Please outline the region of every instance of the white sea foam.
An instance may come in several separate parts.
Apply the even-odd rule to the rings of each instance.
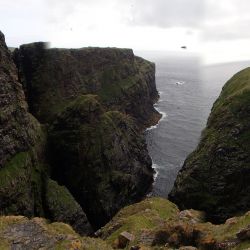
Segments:
[[[160,120],[159,121],[159,122],[163,120],[167,117],[167,114],[164,112],[159,109],[161,108],[155,107],[154,107],[162,116]]]
[[[152,166],[152,167],[154,170],[155,171],[154,176],[154,181],[155,181],[159,173],[158,170],[159,166],[157,164],[153,163]]]
[[[157,128],[158,124],[155,125],[150,127],[145,130],[147,131]]]
[[[145,130],[147,131],[157,128],[160,122],[164,120],[167,116],[167,114],[166,113],[161,111],[159,107],[156,106],[158,106],[157,103],[154,105],[154,107],[162,116],[158,123],[155,125],[151,126]]]
[[[181,85],[185,84],[185,81],[176,81],[175,84],[177,85]]]

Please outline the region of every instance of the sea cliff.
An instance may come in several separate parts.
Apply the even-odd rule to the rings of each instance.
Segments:
[[[11,215],[39,216],[47,218],[53,221],[61,221],[71,224],[80,234],[88,234],[108,222],[119,209],[144,197],[150,189],[153,179],[152,163],[148,153],[143,133],[145,127],[154,124],[159,120],[160,114],[152,107],[158,96],[155,83],[155,64],[133,55],[133,51],[129,49],[105,48],[59,49],[48,49],[46,43],[39,42],[21,46],[13,52],[9,51],[5,43],[3,33],[0,40],[1,66],[0,70],[1,110],[1,130],[0,173],[1,177],[0,198],[0,210],[2,214]]]
[[[249,145],[250,131],[250,67],[236,74],[225,84],[219,97],[214,104],[205,129],[202,134],[200,143],[195,151],[189,155],[178,175],[173,189],[168,197],[182,208],[193,208],[202,210],[206,212],[207,218],[215,222],[222,222],[229,217],[244,213],[250,208],[250,187],[249,183],[250,177],[250,143]]]

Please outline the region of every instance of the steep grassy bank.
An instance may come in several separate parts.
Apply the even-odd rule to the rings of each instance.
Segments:
[[[247,211],[250,207],[250,146],[249,142],[250,136],[250,67],[233,76],[224,86],[220,96],[214,104],[206,128],[202,133],[201,140],[196,150],[188,157],[179,173],[173,189],[170,195],[170,199],[175,202],[182,208],[194,208],[206,211],[209,219],[216,222],[221,222],[231,216],[237,215]]]

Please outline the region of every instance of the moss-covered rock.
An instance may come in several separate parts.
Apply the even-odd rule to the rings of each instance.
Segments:
[[[19,249],[30,249],[34,250],[43,249],[64,250],[68,249],[89,250],[111,250],[112,248],[103,241],[99,239],[90,238],[86,237],[80,237],[69,225],[62,223],[49,223],[44,219],[38,218],[28,219],[24,217],[20,216],[2,216],[0,219],[0,250]]]
[[[41,123],[51,122],[56,114],[60,111],[79,95],[90,94],[96,94],[100,96],[100,100],[107,106],[109,110],[118,110],[132,115],[138,122],[139,126],[148,125],[157,122],[160,117],[159,113],[152,107],[158,96],[155,83],[155,64],[138,57],[135,57],[131,49],[102,48],[62,49],[46,49],[46,43],[34,43],[32,44],[22,45],[19,50],[15,50],[15,61],[19,70],[19,75],[24,87],[31,112]]]
[[[94,233],[88,221],[86,216],[81,207],[75,200],[66,187],[58,185],[54,180],[49,179],[47,183],[46,192],[46,197],[47,215],[52,221],[63,222],[71,225],[78,233],[85,234],[89,234]]]
[[[45,43],[34,43],[21,46],[14,54],[14,59],[18,68],[18,72],[26,94],[31,113],[41,122],[49,125],[49,132],[51,171],[54,179],[67,187],[84,210],[94,226],[98,227],[106,222],[123,206],[132,202],[143,196],[150,188],[153,178],[153,173],[145,142],[137,126],[141,129],[148,125],[156,123],[161,115],[153,108],[153,104],[158,98],[155,82],[155,64],[133,55],[133,51],[129,49],[105,48],[59,49],[47,49]]]
[[[182,208],[194,208],[206,211],[208,218],[216,222],[220,222],[231,216],[237,215],[250,209],[250,146],[249,142],[250,130],[250,67],[234,75],[224,86],[220,96],[214,104],[206,128],[202,134],[201,140],[196,150],[188,157],[179,173],[173,189],[169,197]]]
[[[43,216],[43,206],[42,202],[43,182],[45,167],[41,158],[44,153],[44,148],[46,137],[40,124],[29,112],[23,91],[22,86],[18,81],[17,70],[12,60],[10,52],[6,46],[3,34],[0,32],[0,111],[0,201],[0,212],[4,214],[22,214],[28,216],[38,215]]]
[[[153,171],[151,167],[151,160],[148,154],[145,142],[143,138],[139,133],[130,116],[121,113],[117,111],[105,111],[99,102],[97,96],[89,95],[85,95],[79,97],[74,101],[59,115],[52,125],[49,131],[51,157],[52,161],[53,177],[68,188],[75,198],[83,208],[92,224],[97,228],[107,222],[121,207],[138,199],[145,194],[151,185],[153,178]]]
[[[128,242],[126,249],[147,249],[214,249],[247,249],[250,245],[250,237],[247,233],[249,229],[250,217],[250,212],[240,217],[235,217],[228,220],[225,224],[215,225],[205,221],[204,213],[193,210],[189,210],[179,211],[176,205],[167,200],[160,198],[149,198],[141,202],[124,208],[106,225],[97,232],[99,236],[116,249],[119,244],[119,236],[125,232],[133,236],[131,241]]]
[[[0,213],[7,215],[24,215],[28,217],[39,216],[48,217],[53,220],[63,220],[58,214],[64,210],[67,215],[64,214],[64,220],[74,226],[79,232],[89,234],[89,229],[85,214],[67,190],[60,187],[48,180],[49,172],[46,151],[47,136],[45,130],[35,118],[28,112],[28,108],[22,88],[17,75],[17,70],[11,56],[10,52],[6,46],[3,35],[0,31],[0,129]],[[62,204],[64,197],[68,197],[67,203]],[[55,194],[60,195],[56,200]],[[41,47],[41,51],[45,50]]]

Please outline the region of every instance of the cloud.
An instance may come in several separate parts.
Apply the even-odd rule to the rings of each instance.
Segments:
[[[132,19],[130,22],[131,25],[155,26],[167,28],[172,27],[200,27],[204,17],[204,12],[205,0],[173,0],[175,1],[167,0],[134,0],[134,1],[131,7]]]
[[[225,40],[229,41],[230,40],[249,39],[250,37],[249,26],[250,28],[250,18],[245,19],[241,20],[236,20],[228,21],[224,23],[221,23],[210,25],[205,26],[204,29],[202,37],[203,41],[220,41]]]
[[[250,34],[249,30],[250,24],[249,12],[250,8],[250,0],[241,0],[240,2],[236,0],[206,0],[206,9],[204,21],[205,21],[202,30],[203,36],[202,34],[203,41],[228,41],[244,39],[250,39]]]

